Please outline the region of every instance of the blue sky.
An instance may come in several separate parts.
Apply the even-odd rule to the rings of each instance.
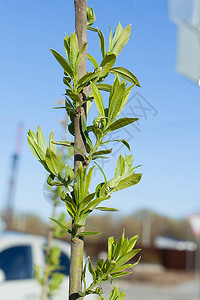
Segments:
[[[136,186],[113,195],[110,205],[119,209],[122,214],[129,214],[141,208],[150,208],[160,213],[174,217],[182,217],[200,211],[199,202],[200,189],[199,185],[200,147],[199,131],[200,127],[200,87],[180,76],[176,71],[176,49],[177,27],[169,21],[167,0],[162,1],[158,0],[152,1],[145,0],[123,1],[115,0],[99,1],[89,0],[88,4],[93,5],[97,19],[95,25],[101,29],[108,39],[109,34],[108,25],[114,30],[119,21],[125,26],[132,23],[132,37],[117,60],[116,65],[127,67],[138,77],[142,87],[134,90],[125,113],[133,112],[141,115],[138,129],[131,125],[124,131],[117,133],[129,140],[135,160],[135,165],[142,164],[140,170],[143,174],[142,181]],[[55,0],[32,1],[22,0],[15,1],[3,0],[0,3],[0,34],[1,38],[0,59],[0,97],[1,101],[0,118],[0,134],[1,138],[0,159],[1,170],[0,193],[0,209],[5,208],[11,165],[11,156],[15,148],[17,127],[18,121],[23,121],[25,126],[22,149],[16,185],[16,191],[14,201],[14,208],[19,212],[32,212],[46,219],[50,214],[51,206],[44,198],[43,192],[45,181],[45,172],[29,150],[26,139],[26,133],[28,129],[36,130],[38,123],[46,136],[55,128],[55,139],[61,139],[62,129],[58,121],[64,117],[64,111],[50,109],[55,105],[56,101],[63,98],[64,88],[62,81],[62,71],[50,52],[49,48],[54,49],[64,55],[63,38],[65,32],[69,34],[74,31],[74,14],[73,1]],[[93,33],[88,32],[89,52],[100,60],[100,53],[97,36]],[[108,177],[112,175],[114,163],[122,150],[124,154],[126,149],[122,148],[113,155],[111,164],[106,163],[105,167]],[[137,106],[142,102],[146,114]],[[100,174],[96,173],[96,181]]]

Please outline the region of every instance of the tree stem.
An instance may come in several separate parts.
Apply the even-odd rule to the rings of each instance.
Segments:
[[[47,290],[47,285],[49,277],[50,271],[50,267],[47,259],[46,261],[44,273],[43,282],[41,291],[41,295],[40,300],[46,300]],[[46,258],[48,258],[50,254],[50,251],[52,247],[53,235],[54,229],[54,225],[50,222],[48,230],[48,237],[46,253]],[[52,216],[52,218],[55,218],[55,214],[56,210],[55,205],[53,205]]]
[[[82,290],[82,280],[83,254],[84,243],[83,239],[78,238],[72,236],[71,241],[71,255],[70,266],[69,289],[69,300],[81,299],[77,293]],[[75,29],[77,36],[79,47],[79,50],[83,44],[87,42],[87,0],[74,0],[75,12]],[[75,145],[79,149],[86,155],[86,151],[85,140],[82,134],[81,127],[81,115],[86,122],[86,118],[85,107],[81,105],[85,99],[86,95],[84,89],[79,95],[79,107],[76,108],[74,119]],[[78,78],[81,78],[87,71],[87,49],[84,50],[78,71]],[[75,176],[81,162],[82,162],[84,166],[85,158],[79,151],[75,150],[74,153],[74,170]],[[77,231],[79,232],[83,231],[84,226]],[[74,220],[72,220],[72,230],[74,225]]]

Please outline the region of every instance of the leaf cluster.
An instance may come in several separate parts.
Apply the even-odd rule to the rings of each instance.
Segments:
[[[59,273],[60,267],[60,255],[61,251],[60,250],[57,246],[53,246],[50,250],[48,254],[46,252],[45,258],[46,256],[46,261],[48,268],[47,268],[43,271],[41,267],[41,266],[36,265],[34,268],[34,272],[36,280],[37,280],[42,287],[43,284],[47,277],[48,281],[48,284],[47,297],[51,297],[54,292],[59,289],[62,282],[64,278],[64,274]]]
[[[131,71],[123,67],[114,67],[116,59],[129,39],[131,30],[131,26],[129,25],[123,30],[120,22],[113,35],[110,28],[109,48],[107,53],[106,51],[104,34],[98,29],[91,29],[97,33],[99,38],[100,48],[102,55],[102,60],[99,64],[92,55],[88,54],[88,58],[92,63],[95,71],[86,73],[85,75],[78,79],[78,67],[80,63],[82,55],[88,43],[85,43],[79,50],[76,33],[72,33],[70,37],[66,35],[64,39],[64,46],[67,58],[67,59],[54,50],[51,50],[54,56],[64,70],[64,75],[63,82],[67,87],[65,91],[66,99],[65,107],[56,107],[59,108],[65,108],[70,118],[71,122],[69,126],[69,130],[72,135],[74,135],[74,126],[73,121],[75,110],[79,105],[79,94],[83,92],[84,88],[88,87],[88,92],[91,88],[91,83],[93,83],[98,89],[110,92],[112,87],[111,85],[102,83],[110,73],[120,77],[133,85],[130,89],[135,85],[140,86],[138,79]],[[92,28],[91,26],[95,20],[95,15],[92,8],[88,8],[87,11],[88,23],[88,27]],[[89,111],[94,97],[91,93],[89,96],[86,92],[85,96],[85,100],[82,105],[86,103],[87,109],[87,114]],[[131,91],[126,90],[126,98],[127,100]],[[126,101],[124,98],[124,105]]]
[[[95,161],[100,158],[105,158],[112,152],[112,148],[108,149],[98,149],[106,144],[114,141],[121,142],[130,150],[130,146],[127,141],[123,139],[113,140],[105,140],[106,134],[124,127],[138,120],[137,118],[119,118],[120,114],[126,105],[132,88],[139,83],[136,77],[127,69],[120,67],[113,68],[116,58],[120,53],[130,36],[130,25],[123,30],[120,22],[114,33],[110,29],[109,50],[106,54],[105,40],[102,32],[98,29],[95,31],[98,33],[102,55],[102,61],[100,66],[91,55],[88,56],[89,60],[93,63],[95,70],[86,74],[82,77],[78,79],[78,68],[81,58],[86,46],[86,43],[79,49],[77,37],[75,33],[64,38],[64,46],[67,58],[65,58],[52,49],[52,53],[64,70],[64,83],[67,85],[66,94],[65,108],[70,118],[69,132],[74,136],[74,115],[79,105],[79,94],[84,93],[84,88],[89,86],[91,90],[90,95],[85,95],[85,102],[94,101],[98,112],[98,116],[94,118],[92,125],[87,126],[85,119],[81,117],[81,129],[85,142],[87,153],[85,154],[70,141],[54,141],[52,132],[49,137],[49,146],[39,126],[37,132],[30,130],[28,132],[28,142],[31,150],[40,163],[41,163],[49,174],[47,182],[49,186],[56,187],[56,191],[61,200],[65,202],[67,212],[74,221],[74,225],[72,229],[68,228],[61,220],[51,219],[59,225],[61,229],[71,234],[75,237],[77,235],[78,229],[84,226],[87,216],[95,209],[105,211],[117,211],[113,208],[98,206],[103,201],[109,199],[111,193],[129,187],[138,183],[141,178],[141,174],[135,173],[136,167],[132,167],[133,159],[132,155],[123,157],[121,154],[118,160],[113,179],[107,180],[104,172],[96,162],[104,177],[104,181],[98,184],[95,191],[90,194],[89,189],[92,178],[94,166],[88,167],[91,161]],[[55,144],[74,149],[83,155],[84,161],[80,164],[76,176],[73,169],[69,165],[65,164],[62,158],[56,151]],[[95,16],[92,8],[88,9],[88,26],[91,26],[95,20]],[[109,92],[109,97],[108,108],[104,107],[101,90]],[[102,83],[110,72],[116,76],[112,85]],[[98,234],[100,232],[91,232],[83,231],[77,236]],[[90,136],[91,131],[95,137],[95,143]],[[126,81],[130,82],[133,84],[128,87]]]
[[[128,263],[141,249],[134,249],[135,244],[138,238],[137,235],[129,239],[125,237],[125,232],[124,230],[122,236],[116,241],[113,236],[108,239],[108,257],[105,261],[102,259],[98,260],[96,268],[94,268],[89,257],[87,260],[85,266],[83,270],[82,278],[84,283],[84,291],[80,292],[80,296],[85,296],[89,294],[101,294],[101,290],[97,287],[100,282],[107,281],[111,281],[115,278],[121,277],[132,272],[126,270],[129,269],[136,265],[138,261],[134,263]],[[85,276],[87,267],[93,278],[93,281],[87,289],[86,285]],[[110,299],[124,299],[122,298],[116,298],[120,296],[122,297],[124,293],[119,292],[115,287],[113,291],[110,295]]]
[[[46,291],[46,295],[47,297],[51,297],[56,290],[59,290],[60,286],[63,282],[64,276],[60,271],[61,270],[60,263],[60,259],[61,251],[59,247],[57,246],[53,246],[49,249],[49,243],[45,248],[44,250],[45,254],[45,266],[44,271],[40,266],[36,265],[34,268],[34,273],[35,277],[38,282]],[[53,231],[53,237],[57,238],[61,238],[65,236],[65,231],[64,231],[58,226],[49,229]],[[62,224],[67,224],[66,217],[65,213],[61,213],[57,218],[59,222],[62,222]],[[54,194],[56,194],[56,191],[54,191]]]
[[[133,156],[132,155],[123,157],[121,154],[118,159],[117,164],[115,170],[114,176],[111,180],[104,182],[97,186],[96,191],[97,194],[101,197],[110,196],[111,193],[114,192],[127,188],[134,185],[138,183],[141,179],[142,174],[136,173],[135,172],[135,171],[137,167],[132,167],[133,160]]]
[[[121,154],[118,160],[113,179],[107,181],[104,173],[105,182],[100,183],[96,188],[95,192],[91,193],[90,194],[89,189],[92,178],[94,166],[91,167],[87,173],[86,167],[85,169],[81,163],[76,175],[76,180],[74,183],[74,188],[73,192],[74,198],[68,194],[64,195],[66,197],[61,199],[66,203],[66,208],[69,214],[74,221],[73,232],[59,221],[54,219],[52,221],[56,222],[62,229],[76,237],[78,229],[85,225],[85,221],[88,216],[93,210],[108,211],[118,211],[114,208],[107,207],[98,205],[102,202],[109,199],[112,192],[115,192],[126,188],[136,184],[140,181],[142,175],[135,172],[136,167],[132,167],[133,159],[132,155],[123,157]],[[94,235],[100,234],[100,232],[92,232],[84,231],[77,236]]]
[[[120,288],[119,290],[117,285],[115,285],[114,289],[111,291],[107,299],[108,300],[122,300],[124,299],[126,295],[125,291],[121,291]],[[99,300],[103,300],[105,299],[101,296],[103,295],[99,295]]]
[[[49,146],[48,148],[47,143],[43,133],[38,125],[38,130],[39,131],[35,132],[29,129],[27,138],[28,140],[29,146],[33,154],[44,167],[49,174],[50,172],[49,178],[48,176],[47,183],[51,186],[60,186],[70,190],[72,189],[70,185],[74,178],[74,172],[72,168],[63,162],[62,157],[58,154],[56,154],[55,144],[53,142],[53,135],[54,133],[53,130],[49,137]]]
[[[79,229],[85,227],[85,223],[88,216],[93,210],[108,211],[116,211],[115,208],[101,206],[102,202],[109,199],[112,193],[137,184],[141,178],[141,174],[135,173],[137,167],[133,167],[133,159],[132,155],[119,156],[113,178],[107,181],[106,175],[96,160],[102,158],[107,158],[113,149],[104,149],[105,144],[116,141],[124,144],[130,151],[130,146],[127,141],[122,138],[115,140],[106,139],[107,134],[136,122],[137,118],[119,117],[126,105],[132,89],[140,84],[136,76],[129,70],[123,67],[114,66],[118,56],[130,38],[131,29],[130,25],[123,29],[120,22],[114,32],[110,29],[109,43],[107,52],[104,36],[100,29],[92,27],[95,20],[95,15],[92,8],[87,8],[87,27],[98,36],[102,58],[99,63],[91,54],[86,55],[94,68],[93,72],[88,72],[79,79],[78,70],[83,54],[87,46],[87,42],[79,49],[76,33],[72,33],[70,36],[66,35],[64,39],[65,58],[55,50],[50,50],[64,71],[63,81],[66,87],[65,92],[65,106],[55,108],[62,108],[66,110],[70,120],[68,127],[69,133],[74,136],[74,117],[83,105],[87,116],[94,101],[98,114],[89,126],[86,121],[81,115],[80,122],[80,128],[83,139],[85,141],[86,153],[79,149],[74,142],[66,141],[54,141],[54,132],[50,133],[48,146],[43,133],[39,126],[37,132],[28,130],[28,141],[31,151],[49,174],[47,181],[48,185],[56,189],[56,195],[65,203],[66,209],[73,222],[71,229],[62,217],[58,219],[49,218],[59,226],[58,235],[64,232],[70,233],[72,238],[100,234],[100,232],[91,232]],[[84,291],[79,293],[81,297],[92,293],[99,294],[101,300],[102,291],[97,285],[102,281],[109,280],[129,274],[127,270],[136,264],[127,263],[140,251],[134,248],[138,236],[128,239],[123,231],[122,236],[116,241],[112,236],[108,241],[108,260],[99,260],[95,269],[89,258],[83,270],[82,278],[84,283]],[[56,150],[55,145],[60,145],[79,152],[83,158],[76,173],[74,173],[74,169],[67,165]],[[61,277],[53,275],[58,266],[59,252],[55,247],[47,258],[52,274],[52,281],[49,286],[50,293],[57,289],[61,281]],[[89,192],[95,165],[99,168],[103,175],[104,181],[99,183],[93,192]],[[124,292],[115,287],[109,296],[108,300],[122,300],[125,296]],[[86,287],[85,277],[87,266],[93,277],[93,282],[90,286]],[[108,93],[108,104],[106,108],[102,96],[102,91]],[[104,83],[109,74],[115,75],[112,84]],[[35,268],[35,272],[39,282],[43,280],[39,269]],[[80,96],[83,100],[80,104]]]

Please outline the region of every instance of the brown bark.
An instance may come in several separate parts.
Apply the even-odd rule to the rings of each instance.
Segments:
[[[83,254],[84,242],[82,238],[72,237],[71,242],[71,252],[70,269],[69,292],[69,299],[74,300],[79,298],[78,291],[82,290],[82,282],[81,282],[83,259]],[[74,0],[75,12],[75,29],[77,36],[78,40],[79,48],[87,41],[87,0]],[[86,120],[85,108],[82,104],[85,98],[84,90],[79,96],[79,106],[76,110],[74,118],[75,144],[76,147],[80,149],[84,153],[86,153],[85,142],[84,138],[81,131],[81,115]],[[87,58],[87,50],[85,50],[82,56],[82,59],[78,71],[78,78],[82,77],[87,71],[87,64],[86,66]],[[74,155],[74,168],[75,176],[81,161],[84,164],[85,159],[83,155],[79,151],[75,150]],[[80,231],[84,230],[81,227]]]
[[[79,50],[82,47],[85,42],[87,42],[87,1],[85,0],[74,0],[75,10],[75,30],[77,37],[79,46]],[[84,90],[79,96],[79,106],[76,110],[75,116],[74,119],[75,141],[75,146],[80,149],[84,153],[86,153],[84,136],[82,136],[81,129],[81,116],[83,116],[84,120],[86,120],[86,116],[84,106],[80,106],[83,102],[85,97]],[[78,69],[78,78],[80,78],[87,73],[87,49],[84,50],[82,57],[81,62]],[[84,157],[81,153],[76,150],[75,149],[74,166],[75,175],[79,166],[80,162],[84,162]]]

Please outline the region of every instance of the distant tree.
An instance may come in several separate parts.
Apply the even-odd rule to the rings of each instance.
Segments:
[[[23,215],[19,215],[15,216],[13,224],[13,230],[16,230],[29,233],[32,234],[44,236],[47,234],[48,226],[46,222],[45,222],[39,217],[33,214],[25,214]]]

